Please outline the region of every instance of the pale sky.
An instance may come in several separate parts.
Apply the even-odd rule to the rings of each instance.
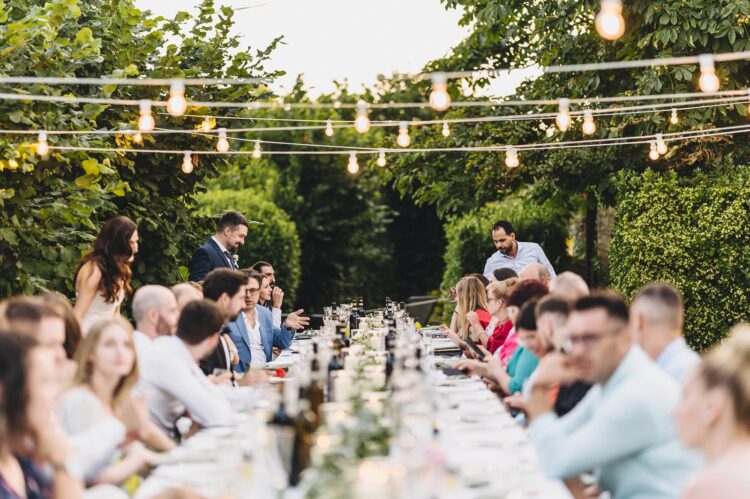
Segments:
[[[218,0],[217,4],[235,7],[235,31],[241,35],[241,42],[255,49],[264,48],[275,36],[284,35],[286,44],[279,47],[272,55],[268,68],[285,70],[288,74],[273,87],[282,94],[291,87],[298,73],[303,73],[306,84],[314,94],[334,90],[333,81],[347,79],[353,92],[374,83],[378,74],[419,72],[425,63],[444,55],[467,35],[467,29],[458,26],[460,11],[446,11],[439,0]],[[171,18],[178,10],[188,10],[200,2],[197,0],[135,0],[138,7]],[[515,75],[499,79],[492,87],[492,94],[506,94],[511,92],[521,77]]]

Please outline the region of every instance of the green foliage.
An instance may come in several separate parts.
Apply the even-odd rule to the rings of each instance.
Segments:
[[[231,209],[240,211],[250,219],[261,224],[251,223],[245,244],[241,246],[238,253],[240,258],[239,263],[240,268],[248,267],[260,260],[270,261],[274,266],[279,284],[285,292],[285,302],[294,303],[300,277],[300,244],[295,224],[288,215],[273,203],[250,189],[234,189],[232,190],[212,190],[197,196],[199,214],[211,216],[215,221],[224,210]],[[211,230],[205,233],[206,239],[214,233],[215,223]]]
[[[449,290],[463,276],[470,273],[482,273],[487,259],[496,250],[492,242],[491,227],[497,220],[508,220],[512,222],[517,240],[535,242],[541,245],[551,263],[557,272],[567,269],[570,261],[566,249],[567,232],[569,221],[568,212],[555,203],[549,201],[539,204],[530,199],[518,197],[509,197],[500,202],[495,202],[461,216],[454,216],[449,218],[445,228],[448,243],[444,255],[446,265],[442,286],[443,290]]]
[[[104,220],[119,213],[138,221],[142,244],[133,269],[136,285],[145,282],[171,284],[181,279],[192,251],[205,235],[204,220],[191,215],[194,195],[204,189],[202,183],[228,164],[223,158],[203,157],[190,176],[180,172],[180,157],[165,155],[138,155],[115,152],[54,151],[44,160],[35,155],[34,135],[3,135],[0,139],[0,294],[32,292],[44,287],[72,292],[72,272]],[[132,0],[51,1],[9,0],[0,4],[0,74],[15,76],[144,77],[254,77],[275,76],[263,68],[278,39],[262,52],[239,48],[239,39],[229,33],[233,24],[231,9],[215,9],[213,0],[203,0],[195,16],[181,11],[171,22],[136,9]],[[1,101],[0,126],[4,129],[58,130],[136,129],[137,110],[131,107],[12,101]],[[157,87],[107,86],[58,86],[38,85],[0,85],[0,92],[164,100],[167,89]],[[249,101],[270,95],[267,86],[189,87],[187,96],[193,100]],[[132,147],[132,135],[49,135],[50,146]],[[209,147],[210,139],[182,135],[145,136],[144,147],[183,150]],[[156,114],[158,126],[184,128],[197,125],[192,118],[172,118]]]
[[[691,346],[701,351],[724,337],[729,327],[736,322],[750,320],[750,216],[750,166],[735,167],[729,157],[714,173],[698,173],[692,178],[680,177],[673,173],[664,174],[649,170],[641,174],[631,173],[620,175],[617,184],[618,211],[609,252],[611,285],[630,298],[640,286],[653,281],[664,281],[674,284],[683,292],[686,308],[686,337]]]

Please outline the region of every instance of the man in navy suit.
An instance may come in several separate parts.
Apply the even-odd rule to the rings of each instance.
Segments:
[[[234,259],[234,254],[245,241],[248,231],[248,221],[242,214],[236,211],[226,211],[221,216],[219,220],[216,233],[203,245],[194,252],[189,267],[189,281],[201,282],[211,270],[218,268],[227,268],[237,270],[238,266]]]
[[[249,274],[248,284],[246,290],[244,311],[234,320],[227,324],[228,333],[237,348],[239,356],[239,362],[234,369],[242,373],[252,366],[262,367],[266,362],[273,360],[272,353],[272,348],[286,349],[291,345],[296,329],[302,329],[309,324],[309,318],[300,316],[302,309],[288,315],[281,327],[274,327],[272,316],[268,309],[258,304],[259,291],[263,281],[263,276],[254,272]]]

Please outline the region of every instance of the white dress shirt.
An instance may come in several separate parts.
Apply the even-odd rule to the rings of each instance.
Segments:
[[[509,256],[497,251],[490,256],[487,261],[483,273],[485,277],[489,279],[495,269],[500,268],[510,268],[520,275],[521,271],[527,266],[534,263],[540,263],[544,265],[549,272],[552,279],[556,278],[556,274],[551,264],[545,254],[543,250],[538,244],[529,242],[516,242],[517,246],[517,252],[515,257]]]
[[[243,314],[250,341],[251,363],[251,367],[263,367],[266,362],[266,355],[263,347],[260,329],[260,324],[258,319],[256,316],[254,325],[251,325],[246,314]]]
[[[229,258],[227,258],[226,254],[228,251],[219,241],[215,236],[210,237],[219,247],[222,253],[222,254],[232,270],[233,269],[235,268],[235,263],[233,259]]]
[[[273,327],[277,329],[281,327],[282,319],[282,312],[280,308],[276,308],[274,306],[271,310]]]

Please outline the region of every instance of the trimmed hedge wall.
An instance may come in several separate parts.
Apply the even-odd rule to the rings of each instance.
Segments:
[[[686,305],[686,339],[694,349],[703,350],[724,337],[730,326],[739,321],[750,319],[750,167],[729,165],[707,174],[699,172],[686,179],[673,173],[664,174],[649,170],[641,174],[624,172],[617,179],[616,218],[609,252],[610,266],[610,285],[630,298],[640,286],[653,281],[664,281],[674,284],[682,291]]]
[[[285,292],[285,304],[293,304],[295,299],[301,272],[300,260],[301,254],[300,244],[295,223],[291,220],[287,214],[273,203],[251,189],[242,189],[238,190],[213,190],[202,194],[197,197],[199,207],[196,212],[201,215],[208,215],[217,218],[223,211],[231,209],[241,212],[249,219],[263,224],[250,224],[248,235],[245,244],[239,248],[239,268],[247,267],[259,260],[265,260],[273,264],[279,284]],[[213,233],[209,233],[204,237],[208,238]]]

